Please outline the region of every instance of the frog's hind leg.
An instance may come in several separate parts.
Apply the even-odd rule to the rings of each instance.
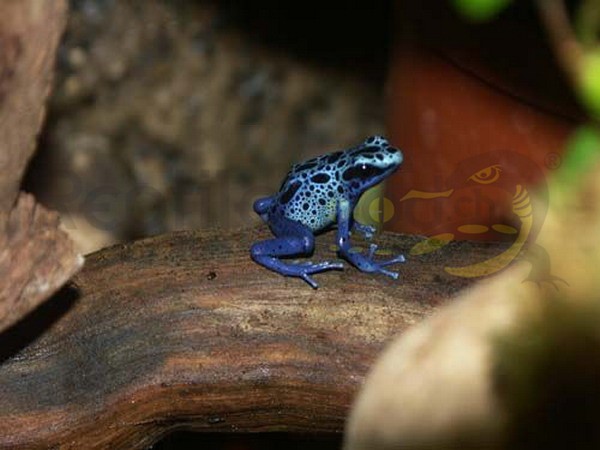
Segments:
[[[308,261],[301,263],[288,263],[281,260],[282,257],[305,256],[312,254],[314,250],[314,237],[312,230],[298,222],[283,218],[270,226],[277,238],[256,242],[251,248],[251,255],[253,260],[267,268],[283,275],[302,278],[315,289],[319,286],[309,275],[329,270],[343,269],[343,264],[339,262],[332,262],[326,261],[317,263]]]

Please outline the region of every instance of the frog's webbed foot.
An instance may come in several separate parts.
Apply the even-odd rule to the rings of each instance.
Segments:
[[[356,232],[361,233],[366,240],[368,240],[372,239],[377,229],[373,226],[362,224],[357,221],[354,221],[352,227],[352,232]]]
[[[402,253],[390,259],[381,261],[375,261],[374,259],[375,253],[379,246],[375,244],[371,244],[369,249],[369,253],[366,259],[371,262],[371,264],[375,265],[379,268],[376,271],[387,275],[395,279],[399,278],[398,277],[398,273],[386,270],[384,267],[395,264],[399,263],[403,263],[407,260]]]
[[[349,201],[343,200],[338,205],[338,229],[337,240],[340,256],[345,259],[362,272],[373,273],[380,273],[395,279],[399,277],[398,273],[386,269],[385,267],[393,264],[405,262],[405,258],[402,254],[388,260],[380,261],[375,261],[375,253],[379,247],[375,244],[371,244],[367,255],[351,252],[352,245],[350,243],[349,229],[350,205]]]
[[[378,261],[374,260],[375,253],[378,248],[377,244],[370,244],[369,252],[366,256],[358,253],[352,253],[348,252],[344,249],[340,248],[341,255],[361,271],[369,273],[380,273],[397,280],[400,275],[396,272],[385,269],[385,267],[398,263],[402,263],[405,262],[405,257],[401,254],[388,260]]]
[[[279,272],[288,276],[293,276],[301,278],[309,284],[314,289],[318,288],[318,285],[310,275],[330,270],[343,270],[343,263],[327,261],[317,263],[309,261],[295,264],[286,264],[285,273]]]

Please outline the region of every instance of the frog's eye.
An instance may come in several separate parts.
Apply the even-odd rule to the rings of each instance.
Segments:
[[[498,165],[493,165],[480,170],[468,178],[468,179],[480,184],[490,184],[496,182],[499,178],[502,171],[501,167]]]
[[[386,171],[384,169],[364,163],[359,165],[352,167],[344,171],[342,177],[345,181],[349,181],[353,179],[358,179],[367,180],[382,174]]]

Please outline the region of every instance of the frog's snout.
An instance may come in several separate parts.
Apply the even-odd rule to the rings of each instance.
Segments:
[[[398,149],[393,147],[389,147],[387,150],[392,153],[390,158],[393,165],[398,166],[403,163],[403,155],[402,151]]]

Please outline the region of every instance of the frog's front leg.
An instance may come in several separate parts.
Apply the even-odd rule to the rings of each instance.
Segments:
[[[350,242],[350,220],[352,209],[350,202],[344,199],[339,201],[337,208],[337,218],[338,222],[337,241],[340,255],[349,262],[361,271],[366,272],[375,272],[384,274],[396,279],[398,278],[398,273],[387,270],[383,268],[392,264],[404,262],[405,260],[404,255],[399,255],[389,260],[378,262],[374,260],[374,255],[377,248],[377,244],[371,244],[368,256],[358,253],[350,252],[352,246]]]
[[[251,256],[253,260],[267,268],[283,275],[302,278],[315,289],[319,286],[309,275],[329,270],[343,269],[343,264],[339,262],[320,262],[286,263],[279,259],[281,257],[304,256],[312,254],[314,250],[314,235],[310,229],[298,222],[283,218],[270,225],[277,238],[265,240],[253,244],[251,250]]]

